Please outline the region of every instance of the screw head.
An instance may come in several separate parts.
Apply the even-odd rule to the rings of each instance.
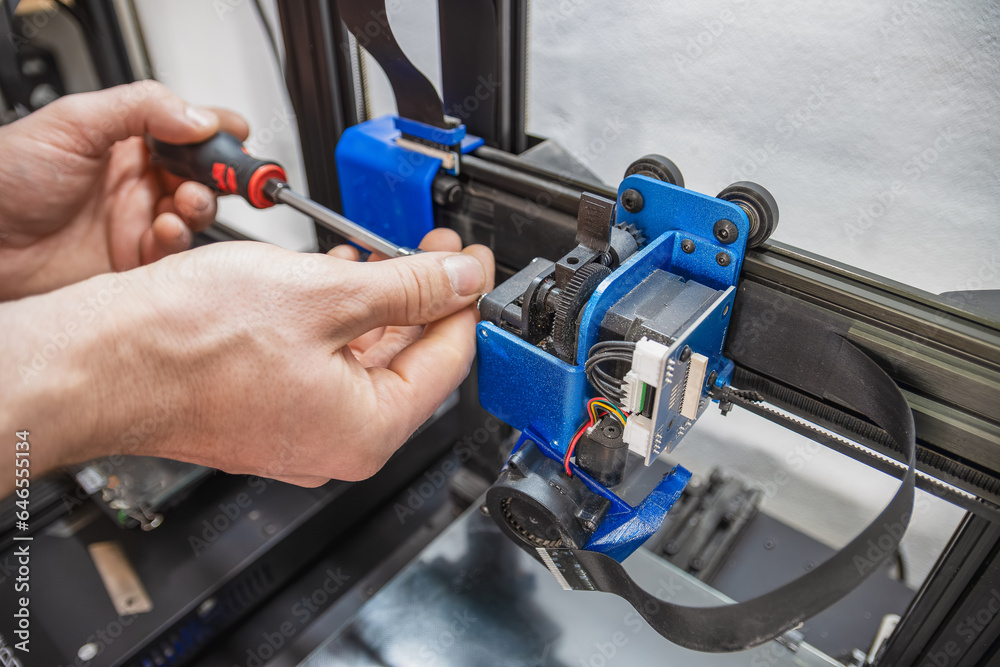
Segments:
[[[690,254],[694,252],[695,248],[695,243],[690,239],[684,239],[681,244],[681,248],[685,253]]]
[[[709,374],[707,379],[706,386],[710,388],[714,386],[718,376],[717,372],[713,370]]]
[[[727,266],[731,263],[731,258],[729,254],[725,252],[719,252],[716,256],[716,260],[719,265],[724,267]]]
[[[77,654],[79,659],[85,662],[92,660],[99,654],[100,650],[99,646],[95,643],[91,642],[83,645],[79,648]]]
[[[681,351],[678,359],[682,362],[687,362],[690,358],[692,354],[692,350],[691,350],[690,346],[685,346]]]
[[[637,189],[631,188],[622,193],[621,200],[622,205],[629,213],[638,213],[644,208],[644,199],[641,193]]]
[[[716,222],[713,229],[714,234],[717,240],[724,244],[730,244],[737,240],[739,234],[739,230],[733,222],[727,219],[721,219]]]

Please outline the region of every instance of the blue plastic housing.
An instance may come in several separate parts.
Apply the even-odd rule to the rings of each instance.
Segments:
[[[585,402],[595,394],[586,379],[583,365],[590,349],[598,340],[600,325],[609,308],[642,282],[653,271],[659,269],[722,291],[737,283],[749,233],[749,222],[743,210],[735,204],[643,176],[629,176],[619,186],[619,198],[626,189],[638,189],[646,203],[639,213],[627,213],[621,205],[616,207],[616,223],[634,224],[650,241],[609,276],[596,288],[581,316],[576,365],[567,364],[547,352],[488,322],[479,323],[477,339],[480,401],[486,410],[519,430],[530,431],[562,454],[585,419]],[[692,335],[691,348],[709,358],[709,371],[715,370],[721,383],[728,379],[732,369],[721,353],[732,310],[730,301],[722,317],[710,318]],[[719,219],[728,219],[738,228],[737,240],[727,245],[715,240],[714,225]],[[694,241],[695,250],[687,254],[680,245],[685,238]],[[721,251],[730,257],[724,266],[716,258]]]

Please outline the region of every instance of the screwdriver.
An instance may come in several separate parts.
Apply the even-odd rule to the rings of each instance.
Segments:
[[[283,203],[314,219],[322,226],[369,250],[391,257],[409,256],[421,251],[397,245],[308,198],[293,191],[288,184],[285,171],[278,163],[250,156],[238,138],[228,133],[220,132],[203,142],[183,145],[171,144],[154,139],[147,134],[146,143],[155,164],[180,177],[201,183],[222,194],[238,194],[257,209],[269,208],[276,203]]]

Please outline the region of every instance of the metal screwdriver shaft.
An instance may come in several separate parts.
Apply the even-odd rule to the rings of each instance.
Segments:
[[[294,191],[284,182],[272,178],[265,186],[264,193],[271,201],[283,203],[311,217],[321,225],[343,236],[349,240],[369,250],[378,252],[389,257],[398,257],[416,254],[416,250],[397,245],[349,220],[341,215]]]

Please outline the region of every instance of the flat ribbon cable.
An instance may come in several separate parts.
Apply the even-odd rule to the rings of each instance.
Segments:
[[[564,548],[542,548],[525,541],[524,548],[535,553],[566,588],[609,592],[626,599],[657,632],[677,645],[704,652],[731,652],[752,648],[794,629],[852,591],[885,560],[894,555],[911,516],[914,499],[915,463],[915,429],[910,408],[896,385],[874,361],[845,339],[835,336],[840,343],[837,358],[839,380],[827,388],[828,395],[866,417],[886,431],[898,447],[899,458],[907,467],[898,490],[884,509],[865,530],[829,559],[791,582],[758,597],[739,603],[713,607],[686,607],[656,598],[634,582],[620,563],[602,553]],[[872,545],[876,545],[879,558],[872,559]]]
[[[337,3],[341,18],[360,45],[376,60],[387,76],[396,99],[398,115],[403,118],[414,120],[431,126],[443,128],[449,127],[444,118],[443,103],[433,85],[408,59],[398,44],[389,24],[385,0],[351,0]]]

